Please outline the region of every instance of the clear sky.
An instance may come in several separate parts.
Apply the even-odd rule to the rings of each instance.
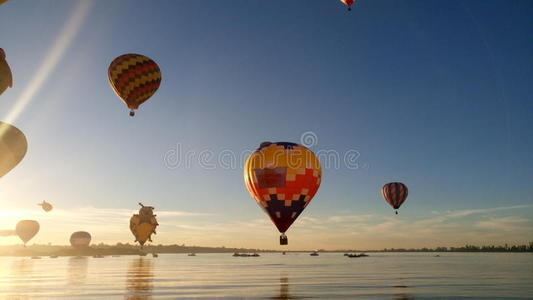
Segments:
[[[347,153],[358,153],[355,162],[323,163],[323,182],[316,197],[288,232],[290,249],[416,247],[454,246],[466,244],[523,243],[532,240],[533,226],[533,25],[531,1],[402,1],[360,0],[349,13],[338,0],[292,1],[280,0],[258,1],[132,1],[12,0],[0,6],[0,44],[14,73],[14,87],[0,96],[0,120],[12,123],[26,133],[29,146],[25,159],[0,181],[0,229],[11,229],[19,219],[37,219],[42,229],[32,242],[66,244],[72,231],[88,230],[96,243],[133,242],[127,221],[140,202],[155,206],[161,224],[153,242],[211,246],[236,246],[278,249],[277,231],[246,190],[242,178],[242,153],[256,148],[263,141],[301,141],[302,133],[311,132],[313,151],[336,151],[342,160]],[[107,66],[116,56],[126,53],[141,53],[158,62],[164,77],[159,91],[132,118],[108,85]],[[398,180],[408,184],[410,195],[397,217],[379,194],[382,184]],[[56,208],[45,214],[36,203],[47,200]],[[20,242],[14,238],[0,238],[0,245]]]

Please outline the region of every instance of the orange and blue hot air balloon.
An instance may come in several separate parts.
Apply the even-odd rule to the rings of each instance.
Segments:
[[[347,6],[349,11],[351,11],[351,7],[355,2],[355,0],[339,0]]]
[[[399,209],[406,199],[408,195],[408,189],[406,185],[400,182],[392,182],[384,185],[381,190],[384,199],[396,210],[395,213],[398,214],[397,210]]]
[[[322,173],[320,163],[314,153],[305,147],[294,143],[282,142],[273,143],[265,142],[247,158],[244,173],[244,178],[246,187],[251,195],[270,218],[281,234],[280,239],[280,245],[286,245],[288,241],[285,233],[314,197],[320,185]]]
[[[159,66],[151,59],[145,56],[138,54],[124,54],[114,59],[108,69],[108,76],[111,87],[127,106],[130,110],[130,116],[134,117],[135,111],[140,105],[146,101],[156,92],[160,85],[161,81],[161,72]]]

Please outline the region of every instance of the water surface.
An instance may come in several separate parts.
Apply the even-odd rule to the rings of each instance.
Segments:
[[[130,256],[95,258],[82,258],[68,257],[35,259],[14,257],[0,257],[0,298],[38,298],[93,299],[97,298],[114,299],[274,299],[418,299],[467,298],[490,299],[531,299],[533,292],[533,255],[529,253],[444,253],[437,257],[430,253],[370,253],[370,257],[360,258],[349,258],[337,253],[320,254],[317,258],[304,253],[291,253],[284,256],[278,253],[269,253],[256,257],[233,257],[229,254],[199,254],[192,258],[184,254],[161,254],[158,258]]]

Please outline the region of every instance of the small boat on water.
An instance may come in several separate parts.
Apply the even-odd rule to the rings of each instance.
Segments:
[[[96,255],[94,255],[93,258],[104,258],[104,255],[98,254]]]
[[[194,253],[189,253],[188,256],[196,256],[196,254]]]
[[[363,253],[359,254],[349,253],[350,254],[346,254],[344,255],[350,258],[366,257],[368,257],[368,255]]]
[[[152,253],[152,257],[157,258],[158,256],[158,254],[156,253]]]
[[[250,254],[246,253],[234,253],[233,256],[236,257],[258,257],[261,256],[257,253]]]
[[[319,256],[319,253],[316,251],[312,251],[314,252],[310,253],[310,256]]]

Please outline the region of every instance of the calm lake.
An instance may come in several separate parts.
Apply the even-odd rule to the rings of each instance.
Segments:
[[[35,259],[14,257],[0,257],[0,298],[26,299],[30,298],[101,299],[177,299],[392,299],[469,298],[488,299],[533,299],[533,255],[526,253],[441,253],[439,258],[430,253],[369,253],[370,257],[356,258],[343,257],[342,253],[329,253],[314,257],[304,253],[276,254],[263,254],[259,257],[233,257],[229,254],[198,254],[194,258],[183,254],[161,254],[158,258],[131,256],[96,258],[82,258],[68,257]]]

